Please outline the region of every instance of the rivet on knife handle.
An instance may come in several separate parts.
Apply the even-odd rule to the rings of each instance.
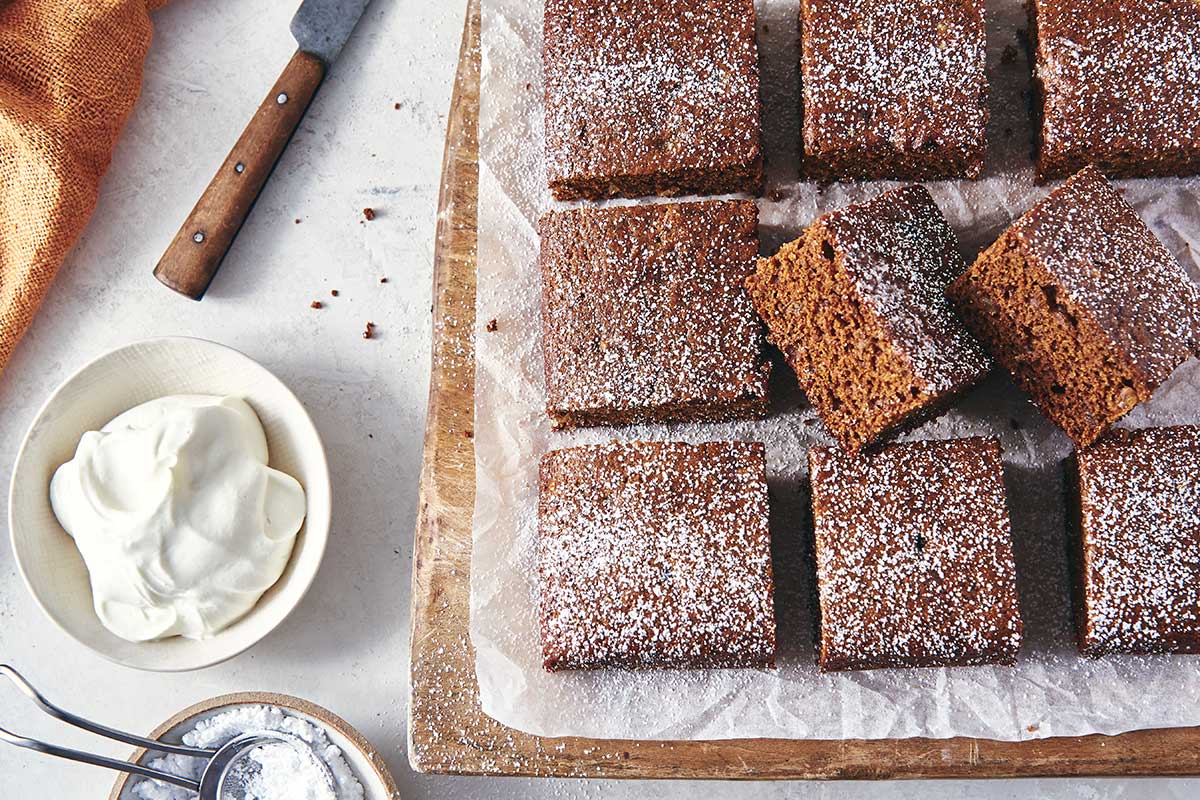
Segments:
[[[154,274],[166,286],[195,300],[202,298],[273,168],[298,125],[324,76],[325,68],[320,59],[302,51],[297,51],[251,120],[157,265]]]

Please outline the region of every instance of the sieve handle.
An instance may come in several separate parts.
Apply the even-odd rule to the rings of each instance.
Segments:
[[[16,735],[0,727],[0,739],[15,746],[73,761],[155,779],[199,793],[200,782],[147,767],[135,762],[123,761],[56,745]]]
[[[209,760],[214,756],[215,750],[177,745],[137,736],[101,725],[64,710],[49,701],[14,668],[6,664],[0,664],[0,675],[4,676],[45,713],[70,725],[109,739],[153,750]],[[0,726],[0,739],[15,746],[66,759],[153,778],[196,791],[200,788],[196,781],[145,767],[139,764],[110,758],[72,749],[17,735]]]

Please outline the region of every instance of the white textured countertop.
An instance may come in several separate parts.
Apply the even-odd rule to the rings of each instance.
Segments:
[[[292,617],[260,644],[226,664],[184,676],[141,673],[104,662],[63,635],[40,613],[20,580],[7,545],[0,548],[0,660],[17,666],[56,703],[117,727],[142,733],[189,703],[228,691],[260,689],[293,693],[329,707],[357,726],[386,755],[406,798],[777,797],[828,798],[1195,797],[1200,781],[1064,781],[761,785],[494,780],[414,776],[404,755],[410,561],[429,367],[429,307],[435,209],[443,133],[466,0],[375,0],[299,129],[203,303],[176,297],[153,279],[152,267],[294,48],[286,29],[295,0],[179,0],[156,15],[157,36],[148,59],[144,92],[104,183],[98,211],[62,270],[45,306],[0,382],[0,485],[6,487],[21,436],[44,398],[69,373],[102,351],[135,339],[172,334],[210,338],[245,351],[282,377],[308,406],[324,439],[333,473],[334,519],[330,545],[316,584]],[[48,795],[63,800],[102,800],[112,781],[103,771],[0,746],[0,797],[25,800]],[[0,686],[0,727],[81,747],[97,744],[92,738],[47,719],[5,686]],[[367,320],[376,323],[377,339],[360,338]],[[101,751],[124,757],[128,749],[103,742]],[[376,220],[363,221],[364,207],[376,209]]]

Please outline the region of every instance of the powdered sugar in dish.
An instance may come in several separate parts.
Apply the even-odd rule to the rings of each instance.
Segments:
[[[364,790],[340,749],[332,743],[322,728],[279,707],[266,705],[246,705],[235,707],[199,722],[182,736],[182,743],[192,747],[217,748],[239,735],[251,731],[279,731],[298,737],[311,748],[311,754],[328,768],[335,781],[335,793],[331,794],[311,756],[286,743],[262,745],[247,755],[246,768],[232,777],[244,800],[364,800]],[[140,800],[194,800],[194,792],[148,779],[140,779],[133,787],[133,795]],[[204,760],[178,755],[168,755],[148,762],[149,767],[198,780],[205,766]]]

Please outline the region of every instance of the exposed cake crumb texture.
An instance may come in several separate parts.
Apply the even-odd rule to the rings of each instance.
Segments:
[[[832,212],[822,222],[844,253],[844,262],[860,293],[874,308],[903,349],[917,375],[925,381],[927,392],[943,393],[977,378],[990,367],[989,359],[952,310],[945,294],[947,284],[965,269],[953,230],[948,226],[922,187],[910,187],[865,203]],[[912,202],[903,202],[909,194],[916,196]]]
[[[1048,266],[1061,285],[1061,291],[1078,307],[1086,310],[1143,373],[1151,385],[1159,385],[1187,357],[1200,352],[1200,289],[1113,186],[1092,166],[1076,174],[1013,225],[1014,233],[1034,257]]]
[[[865,203],[850,205],[825,215],[809,226],[799,240],[784,245],[775,255],[761,259],[747,286],[754,306],[768,327],[768,339],[784,353],[807,397],[831,431],[852,452],[877,444],[938,414],[985,375],[991,363],[950,309],[944,290],[952,278],[966,269],[954,234],[926,189],[915,185],[883,193]]]
[[[1086,447],[1139,404],[1148,401],[1163,382],[1200,347],[1200,290],[1117,190],[1093,167],[1086,167],[1048,195],[1006,230],[947,291],[968,323],[1046,416],[1056,422],[1079,447]]]

